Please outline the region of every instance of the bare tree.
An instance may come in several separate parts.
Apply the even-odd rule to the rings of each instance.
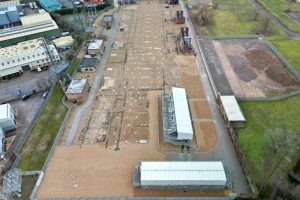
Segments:
[[[254,12],[254,21],[257,21],[259,14],[259,10],[256,8]]]
[[[268,18],[266,18],[263,23],[262,29],[263,33],[266,33],[268,31],[270,23],[270,19]]]
[[[202,25],[206,25],[211,23],[212,19],[212,6],[208,4],[204,4],[200,6],[199,5],[198,10],[196,16],[196,18],[199,24]]]
[[[282,154],[290,153],[294,152],[297,148],[298,144],[296,135],[295,134],[291,129],[281,128],[275,128],[274,130],[268,131],[267,136],[267,140],[269,144],[269,146],[275,154],[278,153],[284,153]]]

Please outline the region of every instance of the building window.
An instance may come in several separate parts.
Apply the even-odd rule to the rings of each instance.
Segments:
[[[10,64],[8,61],[7,64]]]

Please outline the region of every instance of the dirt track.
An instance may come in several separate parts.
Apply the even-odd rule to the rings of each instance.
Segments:
[[[268,46],[263,40],[255,39],[225,39],[223,40],[199,40],[201,44],[217,89],[222,95],[231,95],[233,94],[239,97],[265,97],[273,94],[284,93],[292,89],[299,88],[300,84]]]

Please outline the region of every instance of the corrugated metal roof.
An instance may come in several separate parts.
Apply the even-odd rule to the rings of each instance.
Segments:
[[[148,185],[225,185],[227,181],[226,174],[222,162],[217,161],[215,162],[191,162],[169,162],[141,162],[141,184]]]
[[[193,129],[192,127],[190,114],[187,99],[185,89],[183,88],[172,87],[173,96],[174,104],[176,119],[176,123],[178,135],[178,139],[187,139],[191,140],[193,136]]]
[[[10,23],[10,22],[5,12],[4,14],[0,14],[0,25],[9,25]]]
[[[16,38],[34,34],[53,30],[58,30],[58,26],[48,13],[43,10],[43,11],[37,14],[30,15],[21,17],[20,18],[22,25],[20,26],[13,27],[0,30],[0,41],[3,41]]]
[[[142,170],[170,170],[168,171],[173,170],[224,170],[222,162],[218,162],[212,161],[214,162],[185,162],[176,161],[172,162],[142,162]]]
[[[229,121],[246,121],[244,116],[241,110],[235,97],[233,96],[220,96],[220,99],[221,101],[226,114]]]

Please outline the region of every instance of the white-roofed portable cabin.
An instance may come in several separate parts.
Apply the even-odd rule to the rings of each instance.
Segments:
[[[162,122],[163,128],[164,142],[169,142],[175,145],[186,145],[191,146],[191,142],[193,138],[193,133],[194,133],[192,125],[189,107],[186,93],[184,88],[172,87],[172,93],[164,93],[162,96]]]
[[[246,120],[240,107],[235,97],[231,95],[227,96],[218,96],[218,100],[217,100],[224,118],[227,122],[232,123],[230,124],[234,127],[244,127],[246,123]]]
[[[207,162],[199,161],[143,161],[136,165],[135,172],[133,178],[133,186],[137,187],[141,187],[143,189],[182,189],[186,190],[203,189],[225,189],[230,187],[231,183],[231,179],[229,171],[227,166],[224,162],[218,161],[211,161]]]

